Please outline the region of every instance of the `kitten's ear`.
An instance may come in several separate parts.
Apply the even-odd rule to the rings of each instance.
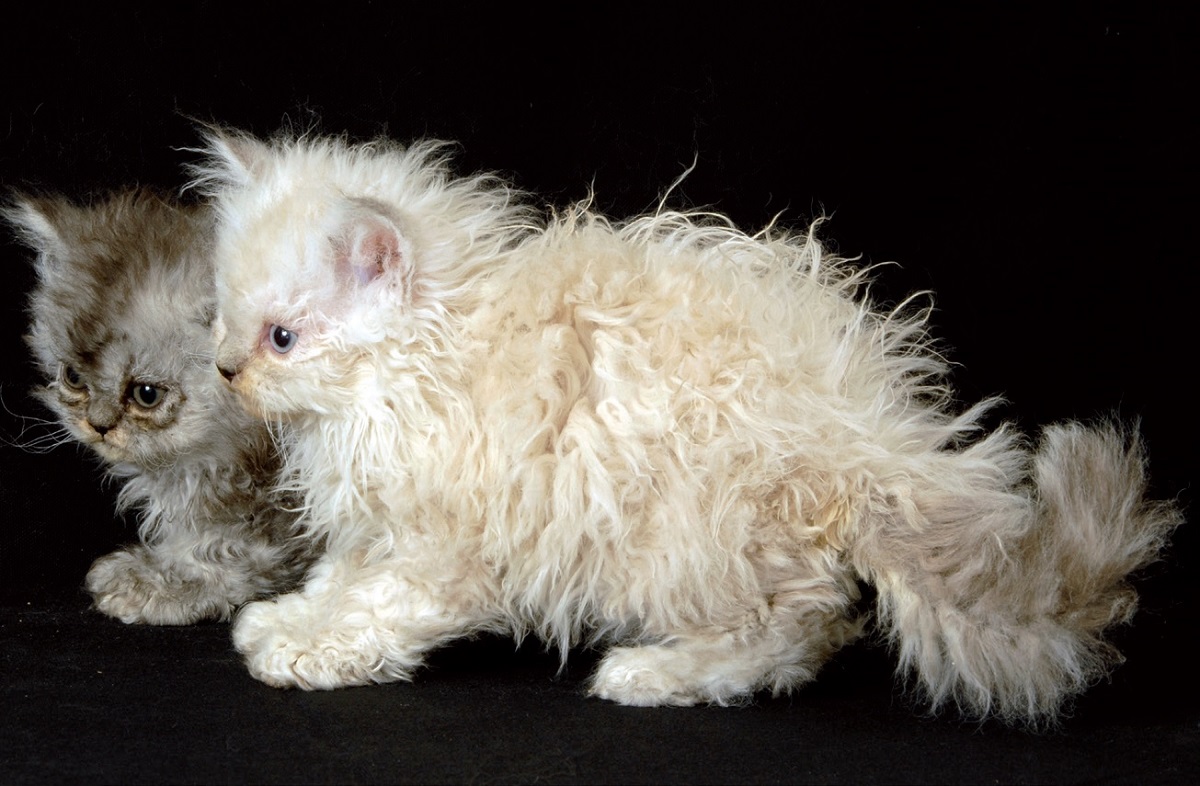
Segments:
[[[198,152],[205,154],[204,162],[188,167],[195,177],[189,186],[197,188],[203,193],[212,195],[225,186],[243,186],[252,181],[261,170],[270,153],[269,146],[246,133],[214,127],[207,127],[203,133],[204,145]]]
[[[378,281],[385,281],[404,292],[408,291],[413,269],[413,255],[412,246],[385,205],[368,200],[353,200],[344,214],[340,229],[333,239],[334,262],[340,275],[353,286],[363,287]]]
[[[70,212],[76,208],[64,199],[51,197],[30,197],[18,194],[13,196],[9,203],[0,208],[0,217],[12,226],[18,239],[38,254],[37,272],[44,277],[48,265],[67,255],[70,244],[60,229]]]

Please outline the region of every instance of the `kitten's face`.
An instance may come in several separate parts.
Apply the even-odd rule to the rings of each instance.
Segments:
[[[30,301],[31,324],[27,339],[47,382],[35,391],[76,440],[89,446],[106,461],[157,469],[203,447],[215,435],[210,423],[231,407],[213,364],[211,317],[214,307],[207,217],[201,211],[170,205],[145,193],[130,193],[86,209],[58,200],[28,200],[8,215],[38,252],[38,282]]]
[[[224,226],[217,249],[217,286],[219,306],[217,364],[250,412],[270,419],[288,419],[304,413],[335,414],[352,404],[355,389],[369,384],[367,366],[357,362],[384,333],[380,323],[403,298],[397,296],[411,249],[392,220],[374,205],[341,198],[323,201],[321,195],[300,193],[243,211],[237,223]]]
[[[445,168],[438,143],[418,144],[403,151],[383,141],[358,147],[334,139],[304,138],[265,143],[242,134],[217,131],[208,137],[208,161],[197,167],[198,185],[212,194],[219,216],[215,254],[218,301],[218,365],[252,411],[275,420],[310,413],[338,413],[382,391],[377,376],[381,352],[393,368],[439,350],[451,299],[464,296],[463,282],[477,274],[536,218],[510,205],[509,187],[494,185],[488,177],[457,180]]]

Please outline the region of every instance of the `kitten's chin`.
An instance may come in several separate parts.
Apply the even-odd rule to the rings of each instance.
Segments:
[[[240,377],[231,381],[226,390],[232,394],[233,403],[247,415],[255,419],[270,419],[274,417],[263,406],[258,397],[252,394],[243,379]]]
[[[262,421],[279,422],[291,422],[311,413],[305,408],[297,407],[292,396],[279,394],[269,382],[265,384],[259,379],[248,375],[240,375],[228,386],[241,410],[252,418]]]
[[[107,439],[85,425],[72,427],[71,431],[76,440],[97,454],[100,458],[109,463],[120,463],[129,461],[129,453],[119,430],[113,430]]]
[[[88,443],[89,447],[106,462],[111,464],[126,463],[136,463],[128,450],[113,445],[102,440],[96,440]]]
[[[282,422],[287,422],[295,417],[296,413],[271,407],[255,397],[239,392],[237,399],[242,410],[250,417],[258,420]]]

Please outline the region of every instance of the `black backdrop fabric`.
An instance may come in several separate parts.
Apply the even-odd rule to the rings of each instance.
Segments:
[[[267,135],[288,124],[361,139],[434,137],[456,141],[458,171],[494,170],[553,207],[587,198],[614,218],[648,211],[689,166],[695,168],[669,196],[670,206],[718,209],[749,231],[773,221],[801,230],[818,214],[831,217],[822,232],[840,254],[880,264],[873,296],[894,304],[916,289],[936,292],[935,322],[964,402],[999,393],[1009,401],[999,415],[1029,431],[1065,418],[1139,420],[1149,451],[1153,493],[1191,507],[1197,475],[1194,376],[1197,187],[1197,14],[1183,6],[1126,4],[889,4],[878,10],[823,2],[775,6],[566,6],[524,10],[446,3],[428,9],[381,2],[255,6],[200,2],[150,9],[109,5],[80,13],[42,4],[4,12],[0,187],[59,192],[82,200],[134,182],[178,190],[202,120]],[[1196,782],[1200,699],[1195,668],[1197,534],[1185,523],[1164,558],[1137,577],[1143,604],[1133,624],[1113,634],[1129,660],[1079,701],[1061,728],[1041,734],[920,714],[893,680],[889,653],[869,640],[841,652],[809,688],[735,708],[637,709],[613,706],[584,695],[595,653],[577,652],[564,671],[533,642],[465,641],[437,654],[415,682],[316,694],[271,690],[248,677],[228,643],[228,624],[157,628],[123,626],[90,610],[80,582],[92,559],[135,537],[135,522],[117,517],[94,461],[70,446],[39,454],[23,448],[45,413],[26,395],[35,378],[22,337],[31,272],[26,251],[6,235],[0,242],[0,517],[0,782],[398,782],[483,783]]]

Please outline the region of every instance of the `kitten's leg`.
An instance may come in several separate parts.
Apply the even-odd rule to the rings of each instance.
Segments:
[[[303,591],[248,604],[238,615],[233,626],[233,642],[253,677],[275,687],[296,687],[309,690],[407,680],[422,663],[427,652],[443,642],[485,625],[479,602],[467,579],[415,578],[430,575],[415,563],[376,563],[365,566],[352,557],[325,557],[315,566]]]
[[[237,533],[216,529],[202,533],[174,533],[172,537],[148,546],[140,545],[117,551],[95,560],[84,582],[98,610],[123,622],[165,625],[184,625],[207,619],[228,620],[235,608],[254,598],[266,596],[303,568],[304,557],[263,537],[239,537]]]
[[[744,701],[761,688],[780,694],[811,680],[822,665],[838,649],[861,634],[862,623],[851,614],[851,606],[858,596],[856,586],[833,578],[795,583],[763,599],[742,624],[725,627],[707,626],[684,630],[664,637],[663,643],[633,647],[614,647],[606,654],[594,675],[590,693],[625,705],[648,706],[711,703],[723,705]]]

